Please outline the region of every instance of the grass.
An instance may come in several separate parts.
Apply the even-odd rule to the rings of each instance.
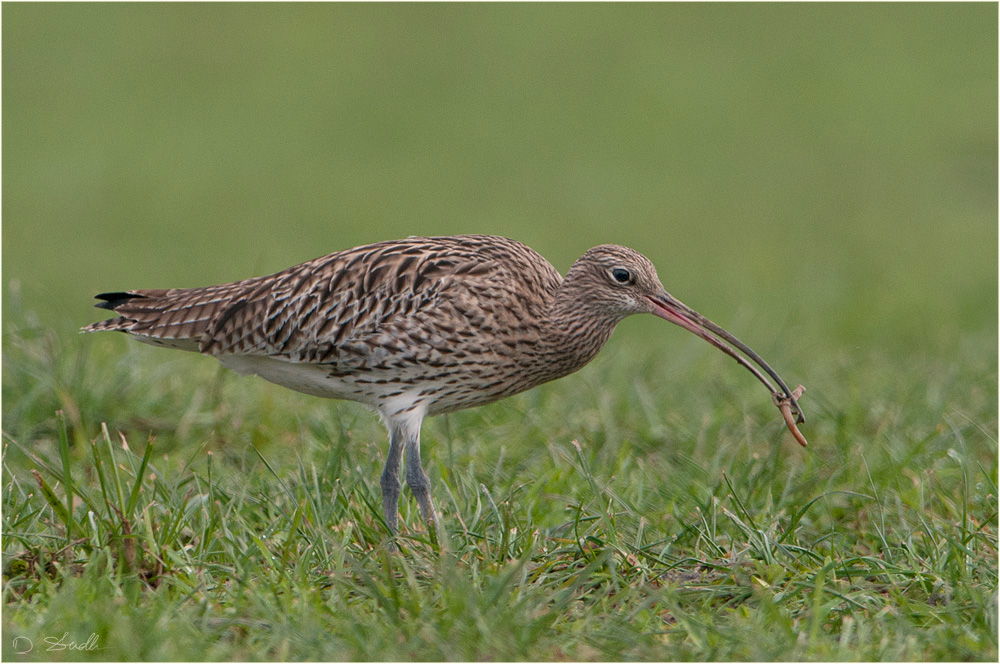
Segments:
[[[2,654],[3,660],[997,660],[997,7],[987,4],[342,5],[16,4],[3,5]],[[403,553],[385,554],[378,479],[388,442],[376,416],[354,404],[319,400],[224,371],[211,359],[137,344],[119,335],[78,335],[78,327],[96,319],[92,294],[122,288],[204,285],[264,274],[336,249],[404,235],[492,232],[520,238],[565,270],[587,247],[604,242],[628,244],[651,256],[670,292],[744,339],[792,383],[805,383],[807,450],[792,442],[767,395],[746,372],[696,338],[651,317],[626,320],[596,360],[579,373],[496,404],[426,421],[422,454],[446,534],[431,542],[407,489],[402,500]]]
[[[651,659],[988,660],[996,658],[997,527],[995,373],[973,345],[955,365],[917,357],[872,400],[835,404],[818,387],[809,412],[812,446],[805,452],[790,441],[765,394],[710,351],[685,368],[676,357],[651,364],[616,343],[582,374],[491,406],[428,421],[423,453],[448,536],[444,548],[427,540],[416,505],[407,493],[402,507],[404,553],[385,555],[378,478],[386,442],[375,417],[353,404],[327,403],[229,375],[205,361],[132,346],[117,338],[59,340],[49,331],[12,328],[5,371],[42,380],[35,399],[26,393],[12,412],[4,444],[5,634],[26,636],[36,644],[65,632],[80,644],[96,633],[100,651],[32,654],[39,659],[501,659]],[[835,361],[812,374],[816,385],[874,384],[885,379],[885,368],[873,357],[863,368]],[[76,371],[81,352],[98,371]]]

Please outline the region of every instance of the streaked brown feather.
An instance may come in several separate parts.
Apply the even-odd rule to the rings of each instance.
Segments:
[[[525,388],[521,384],[536,383],[566,368],[540,359],[545,350],[540,344],[546,315],[563,279],[543,257],[519,242],[494,236],[456,236],[437,238],[414,237],[403,240],[377,243],[327,255],[267,276],[205,288],[126,291],[135,296],[113,307],[119,317],[87,326],[84,331],[120,330],[148,342],[185,341],[181,346],[216,356],[263,356],[294,363],[326,365],[341,377],[364,370],[385,370],[465,364],[479,353],[493,357],[494,373],[506,374],[529,369],[522,378],[485,380],[489,401]],[[469,365],[471,372],[492,373]],[[434,380],[435,371],[428,371],[425,379]],[[516,367],[519,354],[525,366]]]

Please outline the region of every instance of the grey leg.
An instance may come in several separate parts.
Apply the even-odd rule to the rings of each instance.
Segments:
[[[419,446],[419,428],[415,435],[411,435],[406,438],[406,480],[417,501],[422,513],[423,517],[429,528],[439,531],[438,517],[431,500],[430,489],[430,481],[422,467]]]
[[[398,501],[401,488],[399,477],[400,463],[404,445],[403,437],[401,429],[397,427],[389,427],[390,447],[380,482],[382,491],[383,506],[386,522],[389,528],[391,535],[396,536],[398,523]]]

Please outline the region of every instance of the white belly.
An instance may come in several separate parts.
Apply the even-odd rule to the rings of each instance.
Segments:
[[[330,377],[330,370],[320,365],[288,362],[270,357],[243,355],[222,355],[217,357],[223,366],[236,372],[241,375],[257,375],[270,382],[301,392],[320,397],[361,401],[364,394],[350,378]],[[366,400],[371,406],[375,404]]]
[[[350,400],[370,406],[389,416],[399,413],[418,411],[423,414],[428,398],[419,396],[420,387],[401,385],[399,381],[378,381],[379,376],[370,374],[362,377],[357,375],[339,376],[333,375],[330,367],[315,364],[290,362],[266,356],[236,355],[222,355],[217,357],[223,366],[242,375],[256,375],[270,382],[310,395],[326,398]]]

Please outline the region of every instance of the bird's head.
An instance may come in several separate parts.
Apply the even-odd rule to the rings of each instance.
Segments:
[[[775,396],[789,399],[800,422],[804,419],[792,392],[781,378],[761,357],[731,334],[670,295],[663,286],[651,261],[637,251],[619,245],[600,245],[589,250],[573,264],[566,278],[566,285],[576,291],[576,299],[589,310],[617,322],[629,315],[637,313],[650,313],[669,321],[699,336],[735,359],[754,374]],[[783,395],[769,382],[760,369],[776,381]],[[733,347],[740,350],[746,357],[736,352]]]
[[[584,293],[587,307],[613,318],[620,319],[635,313],[655,313],[651,301],[665,292],[652,262],[637,251],[619,245],[600,245],[589,250],[574,263],[566,277],[567,281]]]

